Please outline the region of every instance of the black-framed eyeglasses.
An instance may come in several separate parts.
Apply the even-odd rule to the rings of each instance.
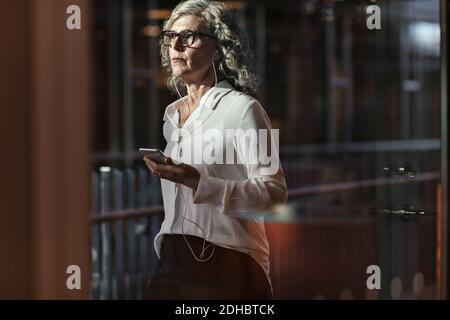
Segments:
[[[204,33],[198,31],[184,30],[178,33],[174,31],[170,30],[166,30],[161,32],[161,40],[163,45],[167,46],[171,46],[174,40],[178,37],[180,42],[184,48],[192,45],[195,41],[198,36],[202,36],[207,37],[213,39],[215,39],[215,37],[209,34]]]

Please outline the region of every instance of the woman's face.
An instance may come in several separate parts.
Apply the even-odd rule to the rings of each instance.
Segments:
[[[216,48],[214,39],[200,35],[198,35],[192,45],[184,48],[178,37],[174,40],[169,48],[169,54],[172,71],[174,75],[181,78],[186,82],[196,83],[205,78],[208,72],[212,72],[212,58]],[[181,17],[174,22],[170,30],[174,31],[179,33],[184,30],[196,31],[210,34],[210,33],[205,23],[198,17],[191,15],[187,15]]]

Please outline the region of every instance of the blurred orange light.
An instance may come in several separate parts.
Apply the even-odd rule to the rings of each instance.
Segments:
[[[150,9],[152,10],[148,10],[146,15],[148,19],[157,20],[164,20],[170,17],[172,10],[162,9]]]

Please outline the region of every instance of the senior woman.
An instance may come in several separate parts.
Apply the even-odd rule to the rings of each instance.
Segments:
[[[270,120],[259,102],[253,97],[255,89],[255,77],[249,67],[251,55],[247,38],[233,14],[222,2],[202,0],[188,0],[178,4],[164,25],[160,45],[162,64],[170,75],[167,85],[181,98],[167,106],[164,115],[163,133],[167,143],[164,153],[168,156],[162,165],[147,157],[143,158],[151,172],[161,178],[165,218],[154,242],[159,261],[145,295],[149,299],[272,299],[272,289],[269,271],[269,247],[262,218],[244,219],[235,213],[256,212],[287,200],[285,177],[279,162],[276,148],[272,147],[270,159],[278,165],[272,170],[268,169],[259,151],[265,145],[274,146]],[[266,141],[251,139],[243,133],[253,130],[257,135],[262,129],[269,133]],[[216,138],[215,143],[211,143],[211,137]],[[227,134],[229,130],[236,134]]]

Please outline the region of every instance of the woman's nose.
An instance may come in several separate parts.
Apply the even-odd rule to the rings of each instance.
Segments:
[[[179,36],[176,36],[176,37],[172,39],[172,41],[171,48],[177,51],[183,51],[184,49],[183,44],[182,46],[180,39],[179,41]]]

